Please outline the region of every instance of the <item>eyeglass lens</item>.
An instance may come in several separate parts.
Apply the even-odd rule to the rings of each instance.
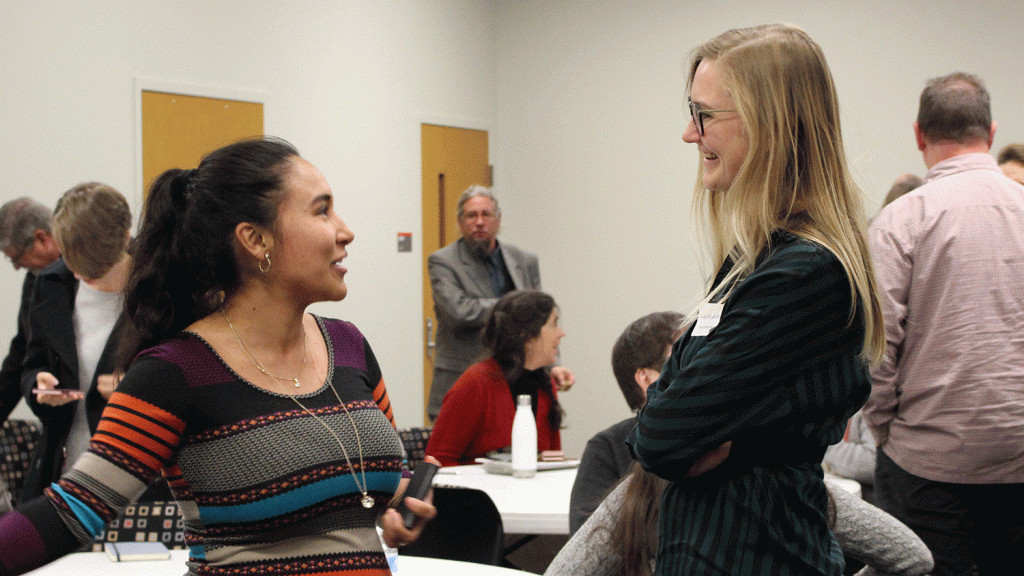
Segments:
[[[699,135],[703,137],[704,133],[703,118],[703,111],[688,98],[688,106],[690,111],[691,117]]]

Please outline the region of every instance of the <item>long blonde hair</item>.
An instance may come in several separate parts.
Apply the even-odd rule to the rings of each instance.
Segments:
[[[861,355],[867,363],[876,364],[882,359],[885,344],[882,314],[865,234],[865,220],[860,191],[849,174],[841,136],[838,102],[832,77],[820,47],[802,30],[790,25],[775,24],[727,31],[694,50],[687,86],[691,89],[695,72],[702,60],[714,60],[750,139],[747,156],[727,191],[711,191],[702,185],[702,167],[696,181],[695,208],[704,215],[716,267],[731,257],[735,264],[730,273],[709,291],[706,301],[727,296],[735,282],[750,273],[774,231],[781,229],[825,247],[839,259],[850,281],[852,302],[850,322],[859,309],[865,321],[865,340]]]

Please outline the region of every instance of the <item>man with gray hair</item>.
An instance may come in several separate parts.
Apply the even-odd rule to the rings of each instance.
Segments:
[[[56,260],[61,254],[51,234],[50,221],[53,210],[27,197],[22,197],[9,201],[0,208],[0,247],[16,269],[26,268],[27,272],[22,286],[21,301],[18,316],[18,330],[10,345],[9,351],[0,368],[0,421],[5,420],[21,399],[21,384],[22,364],[25,354],[28,331],[28,304],[36,274],[43,268]]]
[[[428,261],[437,325],[434,371],[427,412],[431,420],[436,419],[444,396],[466,369],[483,358],[484,351],[480,336],[488,315],[498,299],[507,292],[522,289],[541,289],[538,257],[507,243],[499,243],[496,237],[501,225],[501,212],[496,198],[488,188],[474,184],[463,192],[458,203],[457,218],[463,238],[431,254]],[[568,389],[574,381],[572,373],[563,367],[552,367],[552,373],[563,390]]]
[[[1020,573],[1024,558],[1024,296],[1024,187],[1006,177],[990,153],[995,131],[988,95],[981,80],[971,74],[955,73],[929,81],[922,95],[914,132],[927,169],[923,185],[890,203],[870,224],[869,239],[883,306],[887,345],[885,359],[872,373],[872,393],[862,412],[878,444],[875,473],[875,503],[913,529],[929,547],[935,558],[934,576],[969,574],[973,564],[981,575]]]

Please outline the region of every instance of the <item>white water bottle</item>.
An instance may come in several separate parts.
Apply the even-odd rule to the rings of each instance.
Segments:
[[[537,469],[537,432],[535,419],[531,407],[531,395],[525,394],[517,396],[517,407],[513,422],[512,433],[512,476],[518,478],[529,478],[535,476]]]

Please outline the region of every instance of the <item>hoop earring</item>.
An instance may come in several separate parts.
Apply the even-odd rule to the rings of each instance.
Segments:
[[[262,260],[258,262],[258,268],[260,272],[265,274],[268,273],[271,268],[271,261],[269,253],[265,253],[265,257],[267,264],[266,269],[264,269],[262,264]]]

